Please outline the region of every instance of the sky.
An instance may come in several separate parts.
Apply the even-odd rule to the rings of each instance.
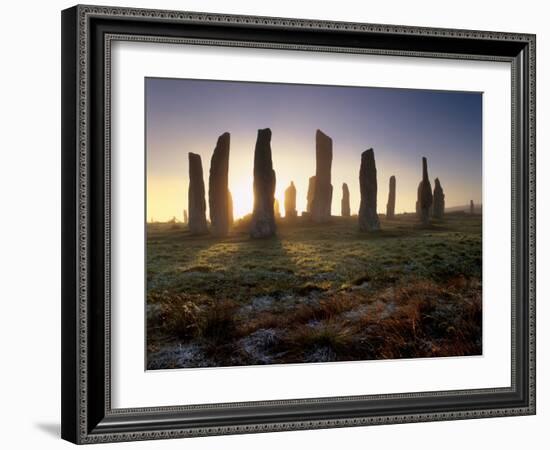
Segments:
[[[252,186],[254,150],[258,129],[271,128],[273,165],[276,172],[276,196],[284,214],[284,191],[293,180],[297,190],[297,212],[305,210],[308,180],[315,172],[315,133],[318,128],[333,139],[332,183],[333,187],[332,215],[340,215],[343,182],[349,185],[352,214],[357,214],[360,202],[359,177],[361,153],[370,148],[374,149],[377,170],[378,190],[377,210],[385,213],[390,176],[396,176],[396,213],[414,212],[417,187],[421,177],[421,157],[427,157],[429,174],[433,189],[435,176],[439,178],[445,193],[446,207],[469,204],[470,199],[480,205],[482,198],[482,93],[363,87],[329,86],[153,78],[145,78],[146,169],[147,173],[147,220],[165,221],[174,217],[181,221],[188,202],[188,151],[201,155],[207,196],[210,161],[218,136],[225,132],[230,132],[229,188],[233,195],[235,219],[252,212],[253,198]]]

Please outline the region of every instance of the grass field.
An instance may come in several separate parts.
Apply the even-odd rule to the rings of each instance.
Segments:
[[[147,225],[147,365],[149,369],[338,361],[445,356],[481,355],[482,306],[481,301],[482,257],[481,215],[449,214],[444,220],[422,228],[414,215],[399,215],[392,221],[381,218],[382,232],[359,233],[356,217],[346,218],[334,217],[330,224],[315,225],[299,219],[293,223],[279,222],[277,238],[254,241],[248,237],[246,223],[238,223],[227,238],[193,237],[182,224],[153,223]]]

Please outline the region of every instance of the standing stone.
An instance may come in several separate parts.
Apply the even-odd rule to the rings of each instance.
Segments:
[[[444,215],[445,203],[445,199],[444,201],[445,196],[442,187],[438,178],[435,178],[435,185],[433,195],[433,217],[437,219],[442,219]]]
[[[361,231],[372,231],[379,230],[380,226],[377,211],[377,174],[373,149],[368,149],[361,154],[361,162],[359,178],[361,199],[359,213],[359,227]]]
[[[422,187],[422,181],[420,181],[417,190],[417,200],[415,206],[415,211],[418,218],[421,218],[421,213],[420,202]]]
[[[428,175],[427,160],[424,156],[422,159],[422,179],[421,183],[419,187],[419,191],[420,197],[419,196],[420,217],[423,224],[429,224],[430,211],[433,201],[433,196],[431,186]]]
[[[189,229],[191,233],[197,235],[207,233],[206,211],[205,190],[203,175],[202,164],[200,155],[189,152],[188,156],[189,160],[189,180],[190,178],[188,193],[189,223]]]
[[[227,235],[229,229],[228,196],[228,174],[229,162],[230,134],[226,132],[219,137],[211,159],[209,183],[209,199],[210,217],[212,233],[217,236],[223,236]]]
[[[311,208],[311,215],[314,222],[321,223],[329,221],[331,217],[331,208],[333,188],[331,181],[332,149],[332,139],[319,130],[316,131],[316,165],[315,186]]]
[[[280,207],[278,199],[275,199],[274,202],[274,214],[276,218],[280,218],[281,216],[280,211]]]
[[[316,178],[317,177],[313,176],[309,178],[308,190],[307,195],[307,206],[306,210],[308,214],[311,214],[314,195],[315,191]]]
[[[473,200],[470,200],[470,214],[473,215],[475,211],[475,208]]]
[[[233,225],[234,221],[233,204],[232,195],[230,191],[229,190],[227,191],[228,197],[227,201],[228,203],[228,225],[230,229]]]
[[[343,183],[342,188],[341,213],[342,217],[349,217],[350,215],[350,198],[349,189],[347,183]]]
[[[294,218],[297,216],[296,205],[296,189],[292,180],[290,185],[285,191],[284,196],[285,218]]]
[[[274,211],[274,197],[276,181],[275,171],[273,170],[272,157],[272,153],[270,144],[271,138],[271,130],[267,128],[258,130],[258,133],[254,157],[254,179],[253,183],[254,193],[254,204],[250,234],[252,238],[260,238],[269,237],[275,235],[276,229]]]
[[[396,186],[396,178],[392,175],[389,180],[389,192],[387,205],[386,210],[386,217],[389,219],[393,219],[395,216],[395,208]]]
[[[183,212],[183,223],[186,224],[188,223],[188,216],[187,209],[184,209]]]

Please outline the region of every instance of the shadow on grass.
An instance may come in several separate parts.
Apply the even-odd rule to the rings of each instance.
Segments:
[[[471,218],[454,218],[425,227],[419,226],[413,216],[386,221],[382,218],[382,230],[374,233],[360,233],[356,218],[334,218],[329,224],[314,224],[305,221],[279,222],[276,237],[254,240],[243,228],[234,230],[225,238],[206,236],[194,237],[182,230],[158,227],[149,235],[148,274],[151,278],[148,293],[148,368],[194,367],[368,359],[471,354],[477,350],[466,346],[477,334],[475,329],[464,338],[457,334],[470,319],[454,323],[463,311],[463,299],[480,292],[480,286],[458,288],[451,306],[446,301],[447,294],[455,289],[449,280],[459,275],[473,280],[481,278],[481,220]],[[447,340],[439,331],[457,336]]]

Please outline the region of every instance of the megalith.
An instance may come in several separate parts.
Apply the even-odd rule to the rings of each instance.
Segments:
[[[276,231],[274,208],[276,179],[275,172],[273,169],[271,145],[271,130],[268,128],[258,130],[254,156],[253,182],[254,196],[254,203],[250,233],[251,238],[263,238],[273,236]]]
[[[226,132],[219,137],[211,159],[209,182],[209,204],[211,227],[212,233],[217,236],[226,236],[229,230],[229,213],[228,174],[229,164],[230,134]]]
[[[386,208],[386,217],[392,220],[395,216],[395,210],[396,188],[396,178],[392,175],[389,180],[389,189],[388,200]]]
[[[308,214],[311,214],[314,195],[315,189],[315,181],[316,177],[312,175],[309,179],[308,185],[307,198],[307,205],[306,210]]]
[[[361,196],[359,214],[359,227],[361,231],[375,231],[380,229],[379,219],[377,212],[377,174],[373,149],[372,148],[363,152],[361,156],[361,161],[359,178],[360,186],[360,194]]]
[[[203,175],[202,163],[200,155],[191,152],[188,154],[189,164],[189,182],[188,197],[189,219],[189,229],[191,233],[197,235],[207,233],[206,211],[205,190]]]
[[[284,197],[285,218],[294,218],[297,216],[296,203],[296,189],[292,180],[291,183],[287,189],[285,190]]]
[[[427,160],[424,156],[422,159],[422,179],[421,183],[419,187],[419,196],[420,218],[423,224],[429,224],[430,210],[432,206],[433,200],[433,196],[431,186],[428,175]]]
[[[341,217],[349,217],[350,215],[350,198],[349,189],[347,183],[343,183],[342,188],[341,212]]]
[[[331,169],[333,153],[332,150],[332,139],[321,131],[317,129],[316,136],[316,164],[315,185],[311,207],[311,217],[314,222],[321,223],[329,221],[331,217],[331,208],[333,188],[331,182]]]
[[[445,196],[439,178],[435,178],[435,185],[433,195],[433,217],[437,219],[442,219],[444,215],[445,203]]]

